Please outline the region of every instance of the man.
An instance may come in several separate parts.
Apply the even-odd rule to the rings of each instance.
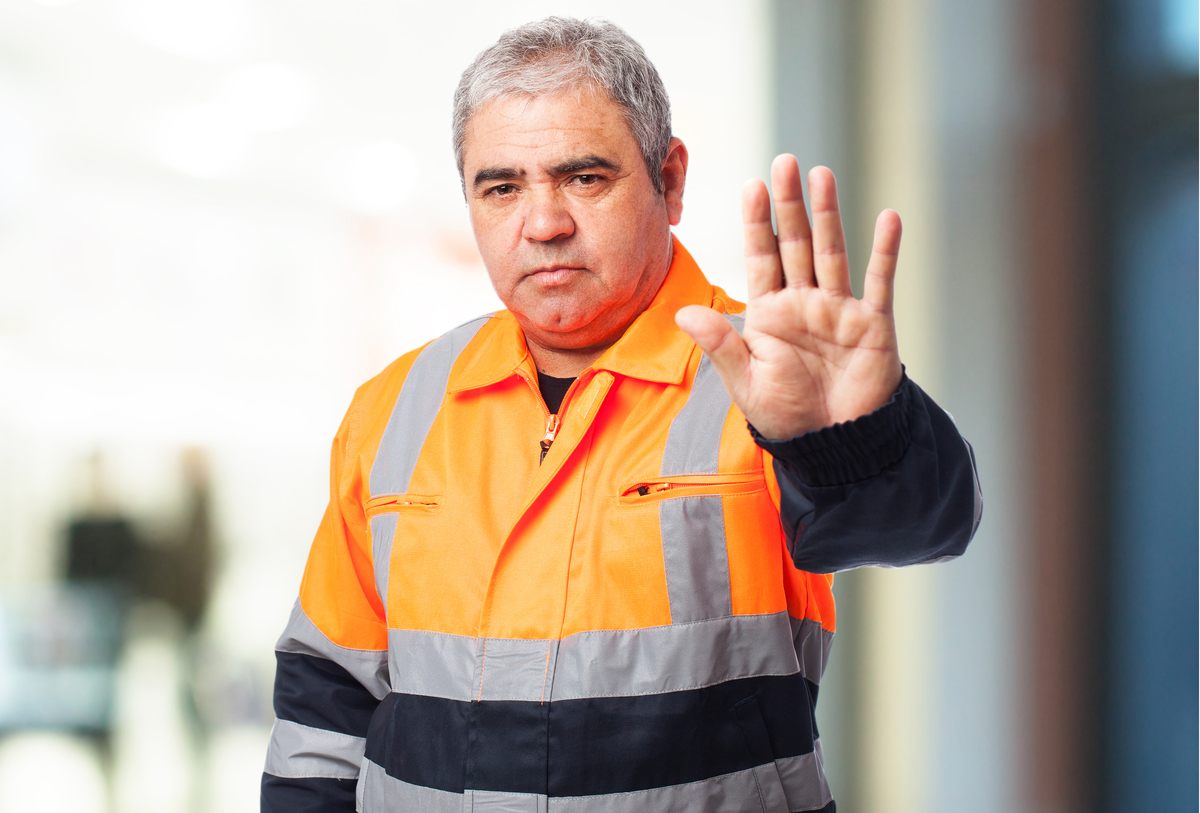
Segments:
[[[980,508],[971,455],[949,418],[903,375],[890,309],[901,223],[893,211],[880,215],[862,301],[852,297],[833,178],[824,168],[809,174],[815,220],[810,231],[795,160],[783,155],[772,167],[778,238],[763,183],[746,187],[744,213],[750,302],[744,307],[710,284],[669,230],[681,217],[688,151],[671,133],[666,91],[639,46],[615,26],[552,18],[507,33],[465,71],[455,98],[454,142],[476,240],[505,311],[467,323],[396,362],[359,390],[334,442],[330,504],[314,542],[296,608],[277,647],[276,722],[263,781],[263,810],[462,811],[833,811],[812,711],[835,625],[830,572],[870,564],[905,565],[959,555],[973,534]]]

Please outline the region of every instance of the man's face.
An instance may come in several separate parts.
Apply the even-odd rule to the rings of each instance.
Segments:
[[[678,220],[678,206],[668,207],[663,194],[655,191],[639,149],[620,108],[605,95],[587,90],[540,97],[505,97],[488,102],[468,121],[464,143],[464,181],[475,238],[498,296],[514,314],[531,344],[551,351],[600,349],[612,343],[652,300],[668,269],[670,253],[670,225]]]

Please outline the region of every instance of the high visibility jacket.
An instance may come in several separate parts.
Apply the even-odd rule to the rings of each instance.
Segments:
[[[505,311],[470,322],[398,360],[359,390],[333,444],[330,503],[314,541],[295,608],[277,647],[276,716],[263,783],[263,810],[459,811],[833,811],[813,710],[835,627],[831,570],[849,566],[930,561],[961,553],[978,522],[979,502],[971,454],[949,419],[907,379],[890,403],[870,416],[786,442],[756,442],[706,357],[673,321],[684,304],[709,304],[740,328],[742,306],[708,283],[678,242],[671,269],[655,300],[571,387],[555,420],[542,402],[534,366],[515,318]],[[543,460],[541,441],[554,438]]]

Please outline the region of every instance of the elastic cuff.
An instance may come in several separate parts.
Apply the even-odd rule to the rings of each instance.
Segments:
[[[830,426],[785,440],[772,440],[762,437],[752,425],[747,424],[755,442],[781,463],[803,483],[814,487],[852,484],[873,477],[900,460],[910,445],[910,425],[912,394],[915,386],[905,374],[890,401],[873,412],[850,421]]]

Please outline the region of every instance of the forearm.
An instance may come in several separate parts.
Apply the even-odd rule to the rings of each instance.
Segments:
[[[356,789],[371,715],[386,691],[386,651],[348,649],[334,644],[311,621],[297,602],[286,630],[276,647],[277,666],[274,697],[276,720],[272,733],[261,787],[261,809],[263,813],[306,811],[354,811]]]
[[[870,415],[786,441],[755,440],[774,457],[774,470],[780,486],[780,517],[795,566],[809,572],[830,572],[868,565],[897,566],[936,561],[960,555],[975,532],[982,508],[972,451],[947,414],[906,376],[890,402]]]

